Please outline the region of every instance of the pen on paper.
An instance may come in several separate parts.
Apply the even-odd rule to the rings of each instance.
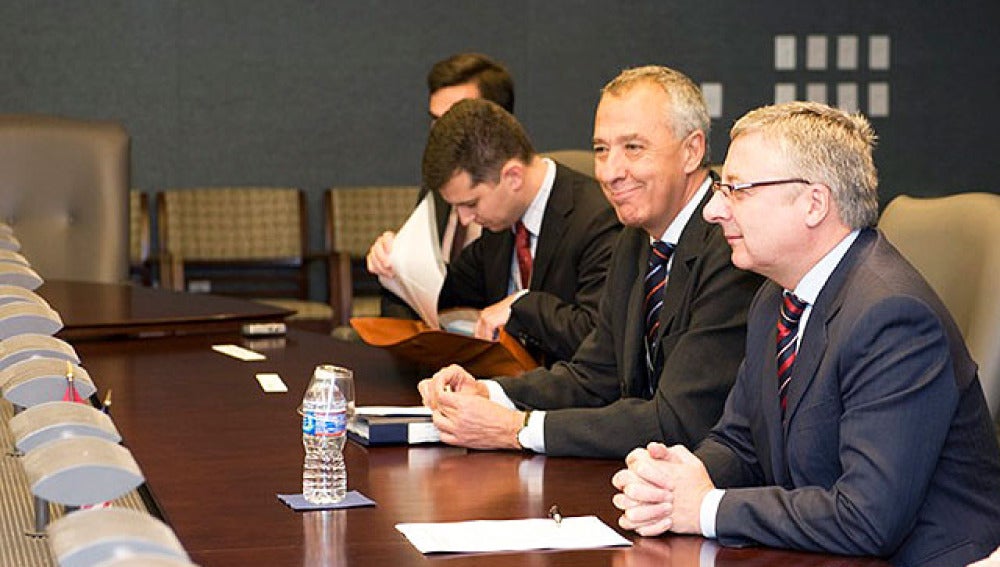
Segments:
[[[548,513],[549,517],[553,519],[557,526],[561,526],[561,524],[563,517],[557,504],[550,507]]]

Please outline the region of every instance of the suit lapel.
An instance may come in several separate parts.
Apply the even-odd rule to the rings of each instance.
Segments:
[[[574,203],[574,188],[562,174],[562,166],[557,165],[556,174],[545,210],[535,252],[532,267],[531,289],[542,289],[550,268],[554,261],[559,244],[567,228],[566,219],[573,209]]]
[[[778,390],[776,354],[776,325],[780,306],[781,288],[774,284],[769,283],[774,289],[766,304],[761,306],[761,314],[767,319],[763,324],[768,330],[765,337],[764,345],[759,352],[766,353],[756,362],[760,367],[761,382],[760,387],[760,405],[765,423],[767,454],[761,456],[761,462],[769,462],[774,485],[784,486],[788,480],[788,474],[784,446],[785,432],[782,421]]]
[[[486,292],[488,303],[492,304],[508,296],[508,288],[510,280],[511,266],[514,244],[514,236],[511,230],[505,230],[496,234],[498,245],[494,253],[487,255],[484,259],[484,274],[504,274],[504,278],[485,278]]]
[[[622,331],[624,336],[623,354],[625,352],[623,379],[629,381],[626,385],[628,395],[643,397],[646,377],[644,331],[642,302],[644,294],[642,277],[645,273],[649,254],[648,236],[644,231],[636,230],[636,238],[633,244],[633,254],[634,262],[630,276],[632,282],[625,305],[626,309],[625,327]]]
[[[711,227],[704,219],[701,211],[713,194],[710,190],[703,199],[683,230],[676,246],[664,294],[664,300],[660,315],[660,325],[657,340],[661,340],[672,324],[684,300],[692,268],[701,255]],[[646,269],[644,264],[642,270]]]
[[[844,299],[842,292],[845,283],[862,256],[873,246],[875,231],[867,230],[862,232],[834,270],[820,292],[809,316],[796,358],[788,392],[786,414],[786,433],[788,423],[793,419],[796,411],[815,376],[819,365],[827,348],[829,340],[827,326],[840,309]]]

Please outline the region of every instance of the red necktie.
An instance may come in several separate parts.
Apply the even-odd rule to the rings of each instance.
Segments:
[[[520,276],[520,280],[522,289],[528,289],[531,276],[532,266],[532,258],[530,244],[530,234],[524,224],[519,220],[515,225],[515,248]]]
[[[792,368],[796,357],[797,349],[796,337],[799,322],[807,303],[789,292],[784,292],[784,298],[777,324],[777,372],[779,384],[779,399],[783,415],[787,404],[786,396],[788,386],[792,376]]]

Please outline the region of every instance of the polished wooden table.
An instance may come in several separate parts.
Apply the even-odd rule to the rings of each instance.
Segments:
[[[155,336],[173,334],[233,331],[245,323],[280,322],[293,312],[256,302],[214,295],[184,293],[125,284],[67,281],[46,281],[36,292],[47,301],[61,316],[65,327],[57,335],[66,340],[105,338],[116,336]]]
[[[303,451],[297,407],[315,364],[334,363],[355,369],[358,404],[419,404],[414,372],[384,352],[363,345],[340,342],[325,336],[293,330],[286,338],[248,344],[236,334],[182,336],[158,339],[80,342],[76,346],[101,395],[109,388],[114,388],[112,416],[144,474],[156,504],[196,563],[204,566],[267,565],[419,565],[443,561],[447,567],[517,565],[600,565],[633,566],[697,565],[713,556],[716,565],[747,564],[882,565],[876,561],[761,549],[710,551],[715,545],[698,537],[641,538],[626,532],[634,547],[598,550],[470,555],[422,555],[394,528],[395,523],[541,517],[554,502],[568,515],[594,514],[615,528],[618,515],[610,502],[614,490],[608,479],[622,464],[616,460],[552,458],[525,453],[471,451],[443,446],[365,448],[352,442],[345,447],[350,487],[375,500],[378,506],[325,512],[296,513],[277,500],[276,493],[300,493]],[[245,344],[268,356],[266,362],[243,362],[209,351],[210,344],[224,342]],[[256,372],[278,372],[290,388],[287,394],[263,394],[253,377]]]

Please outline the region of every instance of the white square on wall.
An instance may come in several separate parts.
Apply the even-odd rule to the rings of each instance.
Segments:
[[[806,100],[820,103],[827,104],[827,85],[824,83],[808,83],[806,86]]]
[[[856,70],[858,67],[858,36],[854,35],[842,35],[837,37],[837,68],[843,70]]]
[[[858,112],[858,87],[856,83],[850,82],[845,83],[838,83],[836,91],[837,101],[837,106],[841,109],[847,112],[854,113]]]
[[[873,82],[868,85],[868,115],[871,117],[887,117],[889,114],[889,84],[885,82]]]
[[[777,104],[794,101],[797,97],[796,90],[796,85],[793,83],[776,83],[774,90],[774,103]]]
[[[806,43],[806,68],[809,70],[825,70],[827,67],[827,58],[828,46],[827,37],[823,35],[808,35]]]
[[[888,70],[890,67],[890,38],[886,35],[874,35],[869,38],[869,68],[872,70]]]
[[[715,82],[701,83],[702,94],[705,99],[710,118],[721,118],[723,111],[723,87],[722,83]]]
[[[776,70],[794,70],[796,65],[796,38],[792,35],[776,35],[774,38],[774,64]]]

